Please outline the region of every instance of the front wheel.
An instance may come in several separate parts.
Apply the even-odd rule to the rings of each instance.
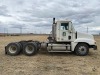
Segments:
[[[87,44],[83,43],[80,43],[76,46],[75,51],[76,55],[83,56],[87,55],[89,52],[89,48]]]

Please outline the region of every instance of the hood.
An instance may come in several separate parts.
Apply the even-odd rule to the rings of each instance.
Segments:
[[[84,33],[77,32],[77,38],[85,38],[90,39],[94,39],[93,35]]]

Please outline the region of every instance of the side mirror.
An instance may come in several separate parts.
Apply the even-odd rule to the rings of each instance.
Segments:
[[[68,32],[71,33],[73,32],[72,25],[72,24],[73,23],[69,22]]]

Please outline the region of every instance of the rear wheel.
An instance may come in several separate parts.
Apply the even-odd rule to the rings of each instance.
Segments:
[[[31,56],[37,54],[38,52],[36,43],[32,42],[27,43],[24,47],[23,52],[23,53],[28,56]]]
[[[5,51],[6,54],[14,56],[19,54],[20,52],[20,44],[18,43],[11,43],[7,45]]]
[[[36,43],[38,51],[40,49],[41,45],[39,41],[34,41],[34,43]]]
[[[83,43],[79,43],[76,47],[75,49],[75,53],[80,56],[84,56],[88,54],[89,52],[89,48],[87,44]]]

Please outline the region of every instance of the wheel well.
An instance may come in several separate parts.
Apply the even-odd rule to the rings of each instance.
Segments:
[[[90,49],[90,45],[88,43],[84,42],[78,42],[78,44],[76,46],[81,43],[82,43],[86,44]]]
[[[90,48],[92,47],[87,43],[85,42],[78,42],[74,49],[74,52],[78,44],[84,43],[85,44]]]

